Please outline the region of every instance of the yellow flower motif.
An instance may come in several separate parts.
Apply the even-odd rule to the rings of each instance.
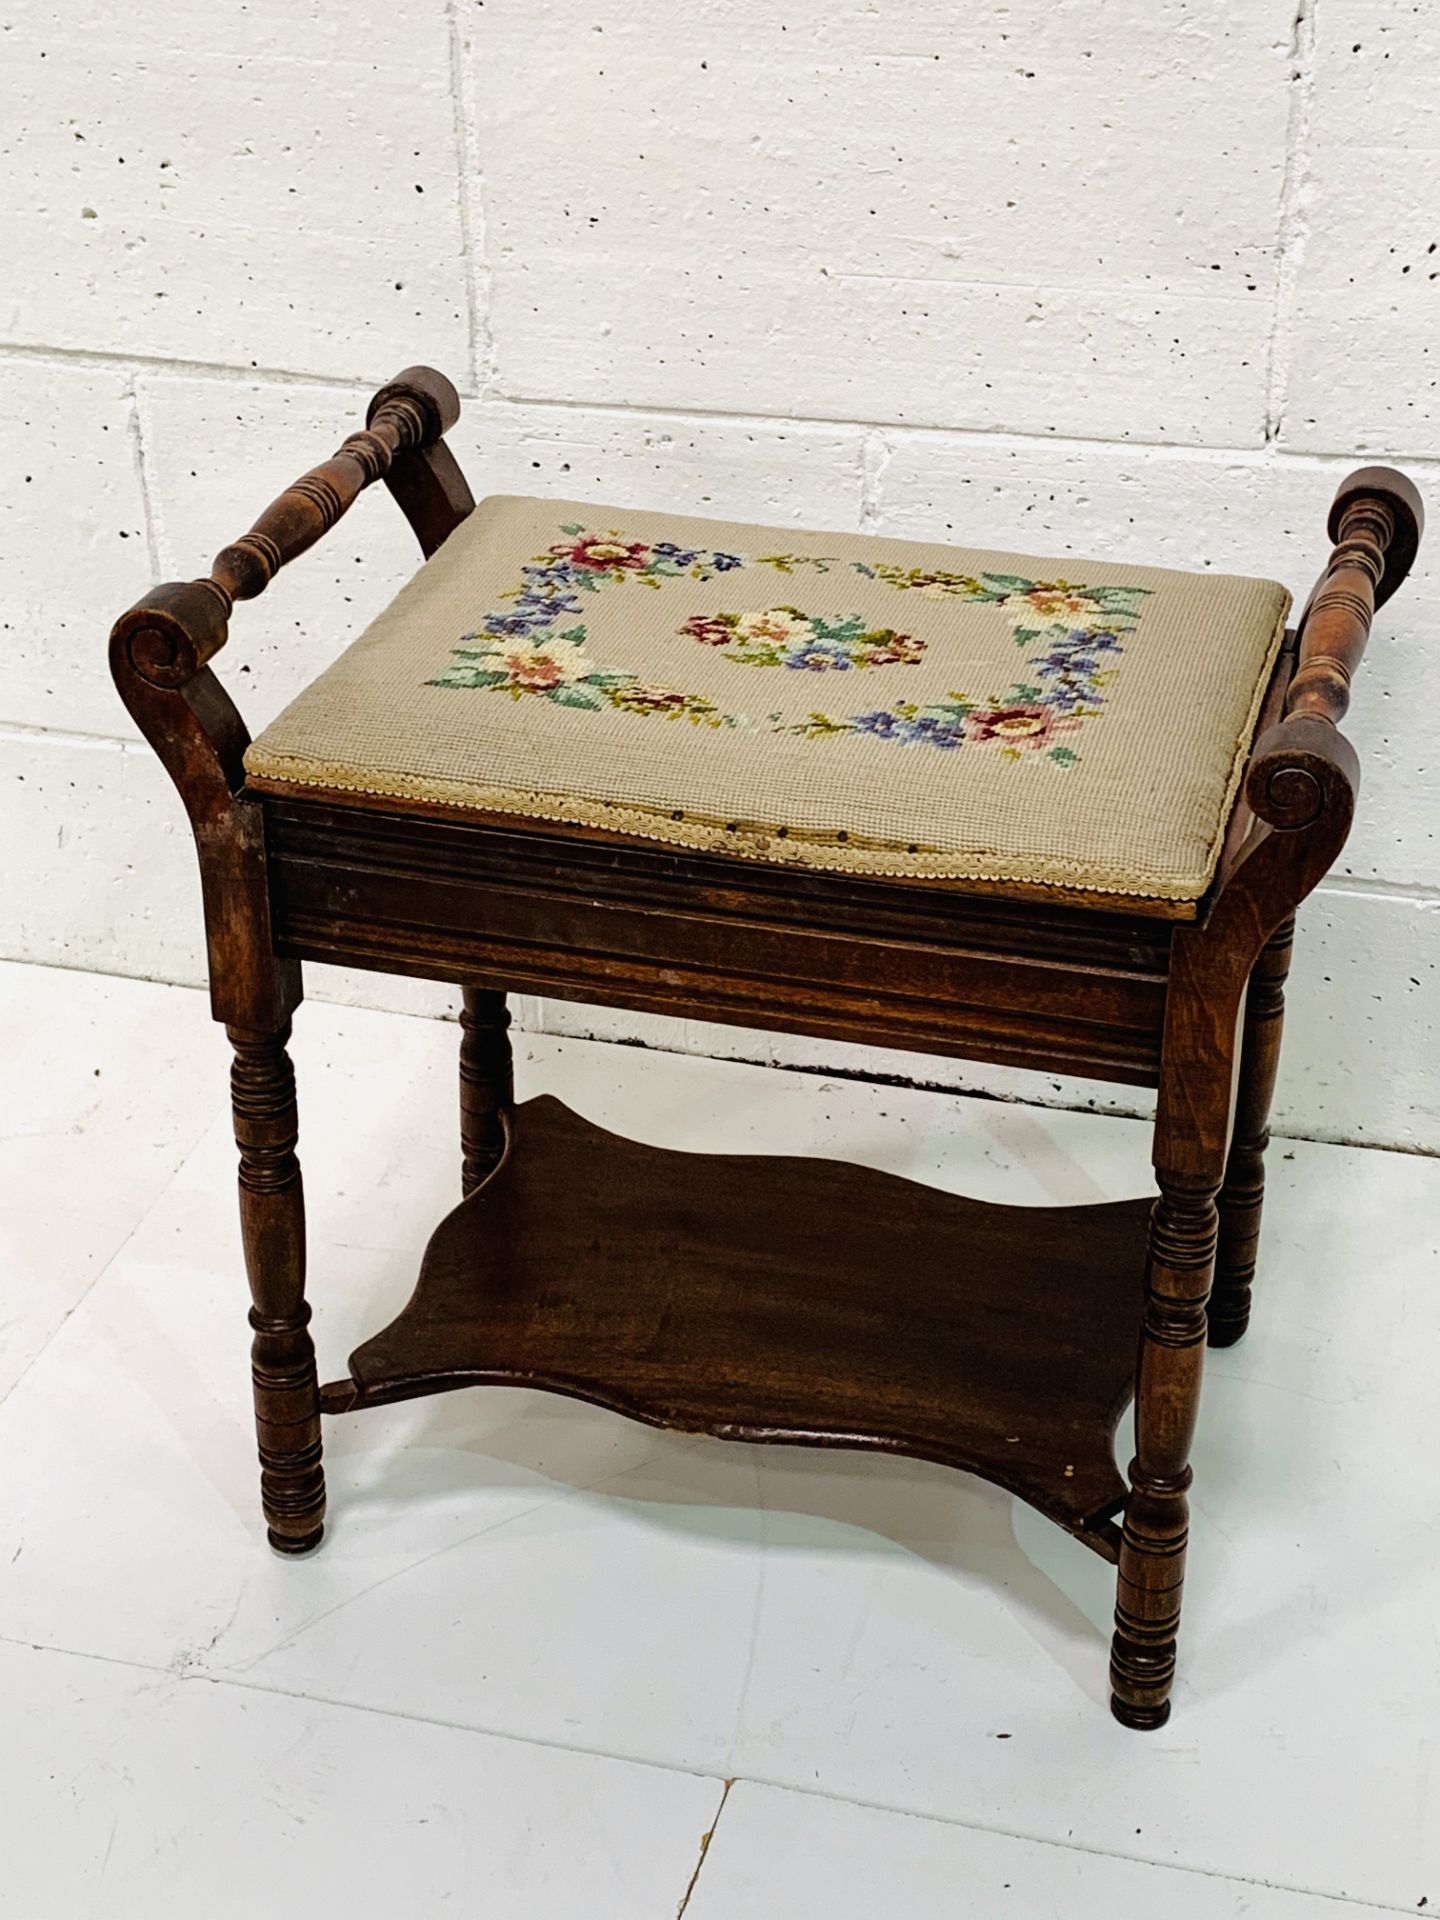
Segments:
[[[761,612],[742,615],[736,637],[748,640],[766,641],[781,645],[798,636],[809,637],[810,623],[787,609],[778,608]]]
[[[1088,595],[1061,586],[1033,588],[1024,598],[1035,611],[1047,620],[1073,625],[1096,616],[1099,611]]]
[[[535,644],[521,642],[501,654],[501,661],[509,675],[511,686],[530,691],[545,691],[574,682],[589,672],[592,664],[582,647],[559,636],[552,637]]]

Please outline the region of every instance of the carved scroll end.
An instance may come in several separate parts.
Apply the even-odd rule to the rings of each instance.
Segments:
[[[126,672],[154,689],[181,691],[224,644],[228,633],[229,598],[211,580],[158,585],[117,621],[112,632],[112,660],[118,682]]]

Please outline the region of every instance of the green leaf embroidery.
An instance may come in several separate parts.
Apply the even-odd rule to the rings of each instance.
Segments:
[[[606,704],[604,695],[599,688],[581,681],[558,686],[550,690],[548,696],[555,704],[567,707],[588,710],[598,710]]]

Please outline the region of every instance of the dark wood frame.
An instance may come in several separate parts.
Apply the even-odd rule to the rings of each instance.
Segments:
[[[483,1380],[540,1382],[666,1424],[752,1439],[879,1447],[952,1461],[1012,1487],[1118,1566],[1112,1706],[1128,1726],[1157,1727],[1168,1717],[1187,1536],[1187,1492],[1204,1346],[1237,1340],[1247,1325],[1263,1191],[1263,1162],[1295,908],[1336,859],[1354,814],[1358,762],[1338,727],[1374,612],[1405,579],[1421,537],[1422,506],[1410,481],[1385,467],[1351,474],[1329,512],[1333,552],[1277,666],[1214,886],[1194,908],[1015,886],[906,883],[797,872],[583,830],[246,780],[244,723],[207,663],[225,642],[234,600],[252,597],[382,477],[429,556],[473,508],[471,493],[443,438],[460,413],[455,388],[433,370],[408,369],[374,397],[365,428],[281,496],[201,580],[158,586],[116,623],[110,649],[116,687],[182,795],[199,849],[213,1010],[230,1035],[264,1513],[274,1547],[299,1554],[320,1542],[324,1505],[321,1414]],[[550,1101],[514,1110],[505,1006],[507,988],[1155,1086],[1156,1202],[1032,1214],[934,1195],[908,1183],[816,1162],[661,1157],[587,1128]],[[333,961],[458,983],[464,990],[460,1068],[464,1201],[434,1235],[411,1306],[322,1390],[309,1331],[295,1090],[286,1048],[305,960]],[[536,1207],[535,1188],[579,1158],[591,1187],[569,1210]],[[1126,1485],[1113,1465],[1113,1429],[1133,1390],[1136,1446]],[[645,1175],[657,1201],[613,1218],[616,1185]],[[682,1258],[662,1193],[681,1194],[691,1223]],[[609,1221],[603,1244],[576,1224],[588,1204]],[[905,1259],[886,1260],[870,1226],[877,1220]],[[655,1329],[679,1323],[688,1337],[665,1349]],[[733,1226],[736,1211],[760,1224],[749,1240]]]

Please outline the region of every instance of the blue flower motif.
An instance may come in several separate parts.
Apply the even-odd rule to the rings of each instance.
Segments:
[[[854,663],[842,645],[834,643],[813,640],[795,644],[786,651],[782,661],[787,668],[817,671],[849,669]]]
[[[516,611],[508,613],[497,612],[488,619],[485,630],[489,635],[517,638],[525,638],[550,624],[549,613]]]
[[[1030,662],[1039,672],[1058,677],[1088,675],[1101,671],[1102,665],[1101,659],[1083,654],[1067,654],[1059,650],[1037,658]]]
[[[964,736],[957,719],[922,713],[909,723],[909,740],[943,749],[952,749],[963,745]]]
[[[662,541],[653,543],[652,553],[682,567],[692,566],[699,557],[699,550],[688,550],[680,548],[677,543],[670,541]]]
[[[574,571],[568,562],[558,557],[550,562],[527,564],[521,567],[522,575],[542,587],[571,585],[574,581]]]
[[[717,572],[724,572],[740,567],[744,564],[742,557],[717,551],[711,555],[712,564]]]
[[[905,745],[919,744],[932,746],[944,750],[952,750],[965,744],[965,738],[958,714],[921,714],[910,718],[882,709],[855,716],[852,722],[853,731],[869,734],[876,738]]]

